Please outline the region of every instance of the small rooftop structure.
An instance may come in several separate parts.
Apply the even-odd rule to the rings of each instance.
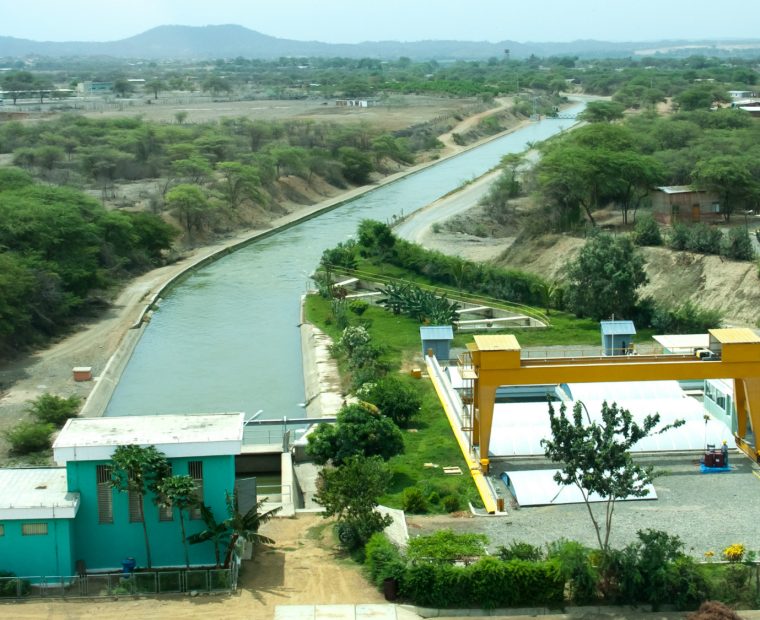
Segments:
[[[636,330],[633,322],[629,320],[600,321],[601,331],[603,355],[625,355],[631,350],[633,339],[636,333]]]
[[[422,350],[423,358],[431,349],[437,360],[447,361],[450,357],[450,345],[453,338],[453,328],[449,325],[445,326],[420,326],[420,336],[422,343]]]
[[[57,518],[72,519],[76,516],[80,501],[79,493],[68,492],[65,468],[13,468],[11,469],[0,469],[0,489],[6,490],[0,496],[0,520],[43,519]]]
[[[656,335],[652,338],[661,345],[667,353],[680,354],[693,354],[696,350],[709,348],[710,340],[709,334],[676,334],[674,335]]]
[[[133,444],[144,446],[152,445],[171,458],[180,457],[230,455],[239,454],[242,447],[244,420],[244,413],[217,413],[219,414],[187,415],[125,416],[117,417],[85,418],[73,418],[68,420],[53,445],[54,460],[61,466],[70,461],[108,460],[117,446]]]

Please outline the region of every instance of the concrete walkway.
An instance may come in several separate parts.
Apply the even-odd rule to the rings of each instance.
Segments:
[[[409,610],[393,604],[360,604],[356,605],[278,605],[275,609],[275,620],[419,620],[420,616]]]

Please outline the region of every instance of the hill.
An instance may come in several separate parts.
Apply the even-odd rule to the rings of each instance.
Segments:
[[[334,44],[315,41],[300,41],[273,37],[238,25],[213,25],[200,27],[163,25],[126,39],[109,42],[45,42],[0,36],[0,58],[15,58],[33,55],[55,57],[104,56],[124,58],[165,59],[199,59],[243,56],[247,58],[274,59],[281,57],[366,57],[394,59],[404,56],[417,60],[455,60],[501,58],[508,49],[512,58],[525,58],[533,54],[537,56],[624,57],[649,52],[654,53],[728,55],[760,53],[760,41],[663,41],[638,43],[585,40],[561,43],[524,43],[506,40],[498,42],[454,41],[449,40],[408,42],[390,41],[365,42],[354,44]]]

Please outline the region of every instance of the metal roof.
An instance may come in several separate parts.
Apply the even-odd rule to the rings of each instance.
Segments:
[[[212,456],[239,454],[242,446],[244,413],[219,413],[202,415],[182,414],[166,415],[105,417],[97,418],[75,418],[68,420],[53,445],[54,457],[58,465],[69,461],[108,460],[117,446],[133,444],[144,446],[153,445],[169,457]]]
[[[514,335],[475,335],[473,338],[478,350],[483,351],[519,351],[522,349]]]
[[[422,340],[453,340],[453,328],[449,325],[445,326],[420,326],[420,336]]]
[[[698,192],[705,191],[697,189],[692,186],[688,185],[682,185],[678,186],[660,186],[656,188],[664,193],[669,194],[674,194],[687,193]]]
[[[708,331],[716,340],[722,344],[737,344],[760,343],[760,338],[753,329],[745,328],[725,328],[721,329],[712,329]]]
[[[65,467],[57,468],[18,468],[0,469],[0,519],[34,519],[57,518],[74,518],[79,505],[79,493],[68,493]]]
[[[656,335],[652,338],[671,352],[689,351],[693,349],[709,348],[709,334],[670,334],[666,335]]]
[[[601,321],[601,326],[602,334],[606,336],[608,335],[612,336],[617,335],[636,335],[636,330],[633,321],[627,320],[620,320],[616,321]]]

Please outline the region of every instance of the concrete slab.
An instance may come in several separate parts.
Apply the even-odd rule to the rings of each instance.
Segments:
[[[361,604],[355,606],[355,616],[357,620],[397,620],[396,606],[388,604]]]
[[[314,620],[316,605],[279,605],[275,607],[275,620]]]
[[[356,620],[355,605],[318,605],[316,607],[314,619],[317,620]]]

